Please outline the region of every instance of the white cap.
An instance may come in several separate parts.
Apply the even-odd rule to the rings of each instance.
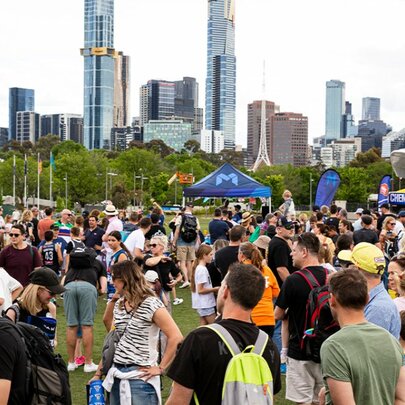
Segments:
[[[363,208],[358,208],[355,213],[358,214],[362,214],[363,212]]]
[[[157,272],[152,270],[148,270],[145,274],[145,277],[147,281],[152,283],[159,279],[159,276]]]

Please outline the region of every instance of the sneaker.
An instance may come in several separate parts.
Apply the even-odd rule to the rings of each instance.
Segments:
[[[85,363],[85,357],[83,356],[79,356],[81,357],[76,357],[75,359],[75,363],[79,368],[79,366],[83,366]]]
[[[183,289],[190,286],[190,282],[185,282],[178,288]]]
[[[85,364],[84,367],[84,372],[87,373],[91,373],[97,371],[98,367],[98,365],[97,365],[92,362],[89,364]]]
[[[179,305],[183,303],[183,299],[179,298],[177,298],[173,300],[173,305]]]
[[[75,362],[72,363],[68,362],[67,369],[70,372],[75,371],[77,368],[78,367]]]
[[[287,374],[286,373],[287,368],[287,364],[285,363],[281,363],[280,368],[280,373],[283,375]]]

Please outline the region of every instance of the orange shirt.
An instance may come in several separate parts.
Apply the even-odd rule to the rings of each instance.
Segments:
[[[38,234],[41,241],[44,239],[44,235],[45,231],[50,230],[50,226],[56,221],[53,220],[48,218],[44,218],[44,219],[39,220],[38,225]]]

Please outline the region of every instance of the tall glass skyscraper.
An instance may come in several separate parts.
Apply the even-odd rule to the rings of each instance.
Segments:
[[[89,149],[111,149],[111,130],[113,126],[114,102],[114,59],[115,55],[114,44],[114,0],[85,0],[84,30],[85,34],[84,47],[81,51],[84,58],[84,145]]]
[[[331,80],[326,82],[326,102],[325,125],[325,139],[327,142],[335,139],[339,139],[343,137],[343,115],[345,111],[345,83],[338,80]]]
[[[366,97],[362,99],[362,120],[380,120],[380,98],[372,97]]]
[[[17,112],[22,111],[34,111],[35,107],[35,93],[33,89],[17,88],[9,88],[9,123],[8,140],[16,140],[17,136]]]
[[[224,134],[224,142],[225,148],[234,148],[235,144],[235,116],[236,94],[236,61],[234,49],[235,41],[235,0],[208,0],[208,32],[207,55],[206,103],[205,118],[205,126],[207,130],[221,130]]]

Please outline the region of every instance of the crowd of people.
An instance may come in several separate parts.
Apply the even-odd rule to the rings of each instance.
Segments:
[[[336,206],[314,206],[310,215],[296,212],[291,191],[283,192],[284,203],[279,209],[262,217],[236,204],[216,208],[204,233],[190,203],[169,220],[156,202],[148,211],[127,213],[110,204],[103,210],[84,211],[77,215],[66,208],[57,214],[49,207],[40,212],[37,206],[4,218],[0,210],[0,312],[12,323],[29,323],[43,330],[55,351],[60,344],[66,344],[68,371],[72,373],[83,367],[91,382],[102,379],[111,404],[161,404],[161,376],[166,374],[174,381],[167,404],[219,404],[228,393],[223,381],[236,351],[244,352],[262,343],[260,354],[273,377],[266,383],[259,403],[264,403],[281,391],[281,374],[286,374],[286,399],[298,404],[405,404],[405,210],[395,214],[384,204],[379,211],[357,208],[354,221],[349,221],[347,211]],[[20,376],[26,360],[21,343],[0,322],[0,404],[23,404],[26,399]],[[111,365],[93,362],[94,323],[96,310],[104,301],[103,318],[106,331],[117,337]],[[177,288],[190,290],[192,307],[198,315],[200,326],[184,338],[172,316],[172,305],[186,305],[176,292]],[[309,323],[311,299],[318,293],[327,297],[321,311],[328,311],[333,329]],[[58,342],[56,305],[63,306],[66,322],[66,342]]]

